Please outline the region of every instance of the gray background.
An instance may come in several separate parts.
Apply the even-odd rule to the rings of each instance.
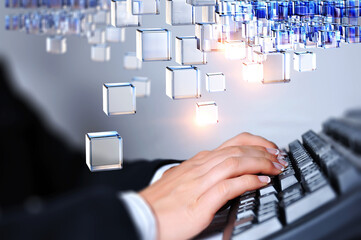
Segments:
[[[50,127],[71,145],[85,150],[84,134],[88,132],[117,130],[124,140],[124,156],[131,159],[138,158],[174,158],[181,159],[188,158],[201,150],[212,149],[227,139],[241,132],[246,131],[265,136],[282,146],[297,138],[308,129],[320,130],[322,122],[331,116],[339,116],[347,109],[361,106],[360,60],[361,46],[357,44],[353,45],[342,44],[341,48],[328,50],[316,49],[317,57],[317,71],[302,73],[291,71],[291,83],[270,85],[250,84],[242,80],[241,61],[230,61],[225,59],[223,53],[212,53],[208,55],[208,64],[200,67],[202,74],[202,95],[201,99],[172,100],[165,95],[165,66],[177,65],[173,60],[168,62],[145,62],[141,71],[127,71],[123,69],[123,53],[135,50],[135,28],[126,29],[126,43],[111,44],[111,61],[104,63],[91,62],[90,57],[90,48],[85,38],[72,36],[68,38],[68,52],[64,55],[50,55],[45,52],[45,37],[28,35],[23,32],[8,32],[4,30],[4,15],[15,11],[4,8],[2,2],[0,10],[1,15],[0,22],[0,55],[5,56],[11,65],[14,77],[13,87],[39,110]],[[137,99],[137,115],[107,117],[102,110],[102,83],[107,82],[128,82],[133,76],[148,76],[152,82],[151,97],[144,99]],[[219,124],[199,128],[195,122],[195,102],[215,100],[219,107]],[[162,27],[172,30],[172,48],[176,36],[194,35],[194,26],[171,27],[165,24],[165,1],[161,0],[161,15],[143,17],[142,27]],[[206,72],[223,72],[226,76],[226,92],[209,94],[205,90],[204,78]]]

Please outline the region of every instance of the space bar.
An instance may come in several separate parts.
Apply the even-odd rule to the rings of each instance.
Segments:
[[[244,240],[257,239],[261,239],[266,237],[282,229],[282,225],[277,217],[274,217],[270,219],[261,223],[257,224],[253,226],[249,229],[238,234],[232,236],[232,239],[237,240],[241,240],[246,239]]]

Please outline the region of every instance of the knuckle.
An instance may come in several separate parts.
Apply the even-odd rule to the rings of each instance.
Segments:
[[[239,164],[239,160],[237,158],[233,157],[226,159],[225,164],[227,168],[233,169],[238,168]]]
[[[225,181],[224,181],[218,184],[218,192],[221,196],[225,196],[229,193],[230,189],[230,188],[229,184]]]

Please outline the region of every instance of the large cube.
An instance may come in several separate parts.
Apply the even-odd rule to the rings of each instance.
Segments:
[[[243,65],[243,80],[248,82],[255,83],[261,83],[263,80],[263,64],[259,62],[244,62]]]
[[[124,68],[128,70],[134,70],[141,69],[142,65],[142,62],[136,57],[136,53],[134,52],[127,52],[129,53],[125,53],[123,63]]]
[[[190,4],[194,6],[215,6],[216,4],[216,0],[186,0],[188,4]]]
[[[136,97],[141,97],[139,98],[146,97],[150,96],[151,84],[150,79],[149,81],[148,77],[133,77],[131,82],[132,84],[136,89]]]
[[[138,15],[134,15],[128,12],[127,9],[127,1],[125,0],[111,0],[110,17],[110,21],[112,26],[117,27],[125,27],[140,26],[140,18]]]
[[[175,44],[176,52],[175,50],[176,56],[176,61],[178,64],[185,65],[190,65],[207,64],[206,53],[201,51],[197,49],[197,39],[194,35],[190,37],[176,37]]]
[[[89,168],[91,172],[98,171],[113,170],[122,168],[123,158],[123,146],[122,139],[117,132],[113,131],[108,132],[104,132],[88,133],[85,135],[86,147],[86,163]]]
[[[91,46],[91,60],[99,62],[105,62],[110,60],[110,46],[109,46],[105,44],[97,44]]]
[[[223,73],[219,72],[220,73],[206,73],[206,88],[208,92],[219,92],[226,91],[225,76]]]
[[[195,11],[193,6],[186,3],[185,0],[167,0],[166,3],[166,23],[170,25],[190,25],[195,23]]]
[[[126,114],[136,114],[136,90],[134,86],[130,83],[105,83],[103,86],[103,110],[108,116]]]
[[[312,71],[316,70],[316,53],[307,51],[303,51],[305,52],[294,52],[294,57],[293,55],[294,63],[294,70],[297,71],[301,72]]]
[[[211,101],[209,102],[200,102],[196,104],[196,120],[199,125],[203,125],[214,124],[218,123],[218,107],[215,102]]]
[[[171,67],[166,67],[166,92],[167,96],[173,99],[196,98],[200,98],[200,88],[199,73],[197,68],[192,66],[175,66]]]
[[[225,45],[225,57],[230,60],[241,60],[246,58],[247,53],[246,44],[245,42],[237,41],[233,41],[231,42],[226,42]]]
[[[166,29],[137,29],[136,36],[136,54],[138,59],[142,61],[167,61],[171,59],[170,41],[171,37],[170,31]]]
[[[263,63],[263,78],[264,76],[263,82],[264,84],[269,83],[276,83],[289,82],[290,80],[290,53],[282,52],[275,52],[271,53],[268,53],[266,59]]]
[[[147,15],[151,14],[152,15],[159,14],[159,4],[160,0],[127,0],[128,10],[128,12],[134,15]]]
[[[125,28],[117,28],[112,26],[108,26],[106,29],[106,41],[109,42],[115,42],[113,43],[124,42],[125,40]]]
[[[46,51],[49,53],[58,54],[62,54],[66,53],[67,49],[67,45],[66,38],[62,36],[56,36],[52,37],[47,37],[46,40]]]

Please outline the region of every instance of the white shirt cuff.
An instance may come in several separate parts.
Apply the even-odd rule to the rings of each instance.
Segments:
[[[165,171],[166,171],[171,168],[179,165],[181,163],[175,163],[173,164],[168,164],[161,167],[157,170],[150,182],[150,185],[157,181],[161,178]]]
[[[129,213],[142,240],[156,240],[156,230],[157,230],[155,218],[150,208],[143,198],[138,194],[134,192],[131,191],[119,193],[119,198],[124,202]]]

